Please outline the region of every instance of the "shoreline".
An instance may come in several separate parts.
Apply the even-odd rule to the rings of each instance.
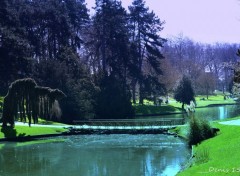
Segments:
[[[156,129],[78,129],[73,126],[68,125],[67,127],[62,127],[69,130],[67,131],[55,134],[49,134],[33,135],[21,136],[5,138],[0,138],[0,142],[23,142],[27,141],[36,140],[42,138],[52,137],[72,135],[94,135],[92,134],[99,135],[104,134],[108,135],[113,134],[131,134],[135,135],[142,134],[158,134],[175,135],[173,136],[184,138],[177,133],[170,130],[177,128],[175,127],[178,126],[182,126],[180,125],[173,126],[165,129],[164,128]],[[152,114],[148,115],[137,115],[136,117],[158,116],[165,115],[183,114],[187,112],[175,112],[171,113]],[[199,107],[195,107],[198,108],[202,108],[222,106],[232,105],[236,105],[237,104],[232,104],[226,103],[228,104],[213,104],[205,106]],[[41,125],[47,127],[47,125]],[[60,126],[57,128],[61,128]]]
[[[23,142],[32,141],[44,138],[53,137],[63,136],[82,135],[103,135],[122,134],[138,135],[147,134],[160,134],[169,135],[177,137],[181,137],[177,135],[177,133],[170,132],[169,130],[176,128],[175,126],[173,127],[164,128],[154,129],[78,129],[71,127],[70,127],[68,131],[57,134],[48,134],[38,135],[26,136],[22,136],[6,138],[0,138],[0,142]]]
[[[146,114],[136,114],[135,117],[143,117],[154,116],[169,115],[181,114],[185,114],[186,112],[184,108],[184,111],[174,112],[166,112],[162,113]],[[239,103],[225,103],[223,104],[211,104],[204,106],[196,106],[196,109],[201,108],[208,108],[221,106],[236,105]]]

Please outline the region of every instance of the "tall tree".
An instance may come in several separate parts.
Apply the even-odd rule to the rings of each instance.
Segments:
[[[135,91],[137,83],[139,84],[139,100],[140,104],[143,104],[144,94],[144,84],[146,79],[150,77],[153,80],[162,72],[160,68],[160,61],[163,57],[160,50],[165,40],[159,36],[159,32],[163,29],[162,25],[164,24],[160,20],[154,13],[149,11],[148,7],[145,6],[145,1],[141,0],[134,0],[131,6],[129,6],[130,15],[131,35],[131,40],[136,47],[136,55],[135,55],[137,62],[137,67],[140,73],[138,79],[133,80],[133,97],[135,97]],[[146,71],[143,67],[147,65],[150,67],[151,72]]]
[[[21,24],[19,18],[20,10],[19,6],[23,6],[22,1],[16,1],[14,0],[10,1],[4,0],[0,2],[0,17],[1,15],[0,22],[0,85],[1,83],[0,93],[1,95],[5,94],[7,89],[11,82],[15,79],[24,77],[29,75],[31,60],[29,56],[29,43],[26,37],[26,30]]]
[[[213,93],[213,92],[215,88],[215,78],[213,73],[209,72],[202,72],[198,78],[197,81],[197,85],[198,89],[201,89],[198,92],[207,96],[207,100],[208,98],[208,96]]]
[[[182,79],[180,81],[174,93],[174,96],[175,100],[182,103],[182,109],[184,109],[184,104],[190,104],[190,101],[194,101],[195,100],[194,96],[195,96],[191,81],[188,77],[184,75]]]
[[[127,78],[131,70],[129,69],[131,64],[130,60],[129,51],[129,41],[127,23],[127,15],[126,11],[122,6],[120,1],[112,0],[97,0],[95,9],[96,13],[93,17],[93,34],[92,38],[94,42],[95,55],[94,56],[98,63],[98,71],[96,75],[98,78],[98,83],[100,87],[100,92],[98,96],[97,112],[98,118],[110,118],[109,114],[114,113],[117,108],[119,114],[111,118],[125,118],[133,115],[133,111],[131,105],[128,86],[127,83]],[[110,105],[106,101],[111,102]]]

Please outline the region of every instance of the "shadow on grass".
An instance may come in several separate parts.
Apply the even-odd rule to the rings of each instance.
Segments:
[[[42,122],[41,123],[41,124],[46,125],[53,125],[55,123],[51,121],[44,121]]]
[[[2,127],[1,130],[2,134],[3,133],[5,138],[9,138],[22,137],[26,136],[26,133],[21,133],[17,135],[17,133],[16,129],[9,126],[5,127]]]

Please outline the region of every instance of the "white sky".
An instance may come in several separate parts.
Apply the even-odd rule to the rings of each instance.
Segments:
[[[147,5],[149,9],[154,11],[161,20],[166,22],[163,30],[161,33],[163,37],[167,38],[180,35],[181,34],[194,40],[197,42],[210,43],[224,42],[229,43],[240,43],[240,0],[145,0]],[[95,0],[85,0],[89,8],[95,5]],[[122,0],[123,6],[128,7],[132,2],[132,0]]]

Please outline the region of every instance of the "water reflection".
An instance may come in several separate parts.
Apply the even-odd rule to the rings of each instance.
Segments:
[[[0,175],[12,176],[16,175],[21,176],[31,175],[40,176],[53,176],[57,175],[86,176],[106,176],[111,175],[118,176],[147,175],[145,176],[160,175],[175,175],[180,169],[182,164],[186,162],[189,157],[190,152],[185,144],[181,139],[163,135],[93,135],[91,136],[77,136],[67,137],[65,142],[41,144],[18,147],[14,143],[6,144],[0,151]]]
[[[201,108],[196,108],[196,110],[194,114],[196,118],[197,117],[204,118],[208,120],[222,120],[222,119],[235,117],[239,115],[240,115],[240,109],[238,105],[224,105],[222,106],[211,107]],[[143,119],[143,118],[151,120],[152,119],[170,118],[183,118],[188,116],[185,114],[173,114],[171,115],[151,116],[145,117],[136,117]]]
[[[198,116],[204,118],[208,120],[223,120],[223,119],[235,117],[239,115],[240,113],[237,107],[237,105],[227,105],[223,106],[211,107],[206,108],[202,108],[196,109],[196,116]]]

